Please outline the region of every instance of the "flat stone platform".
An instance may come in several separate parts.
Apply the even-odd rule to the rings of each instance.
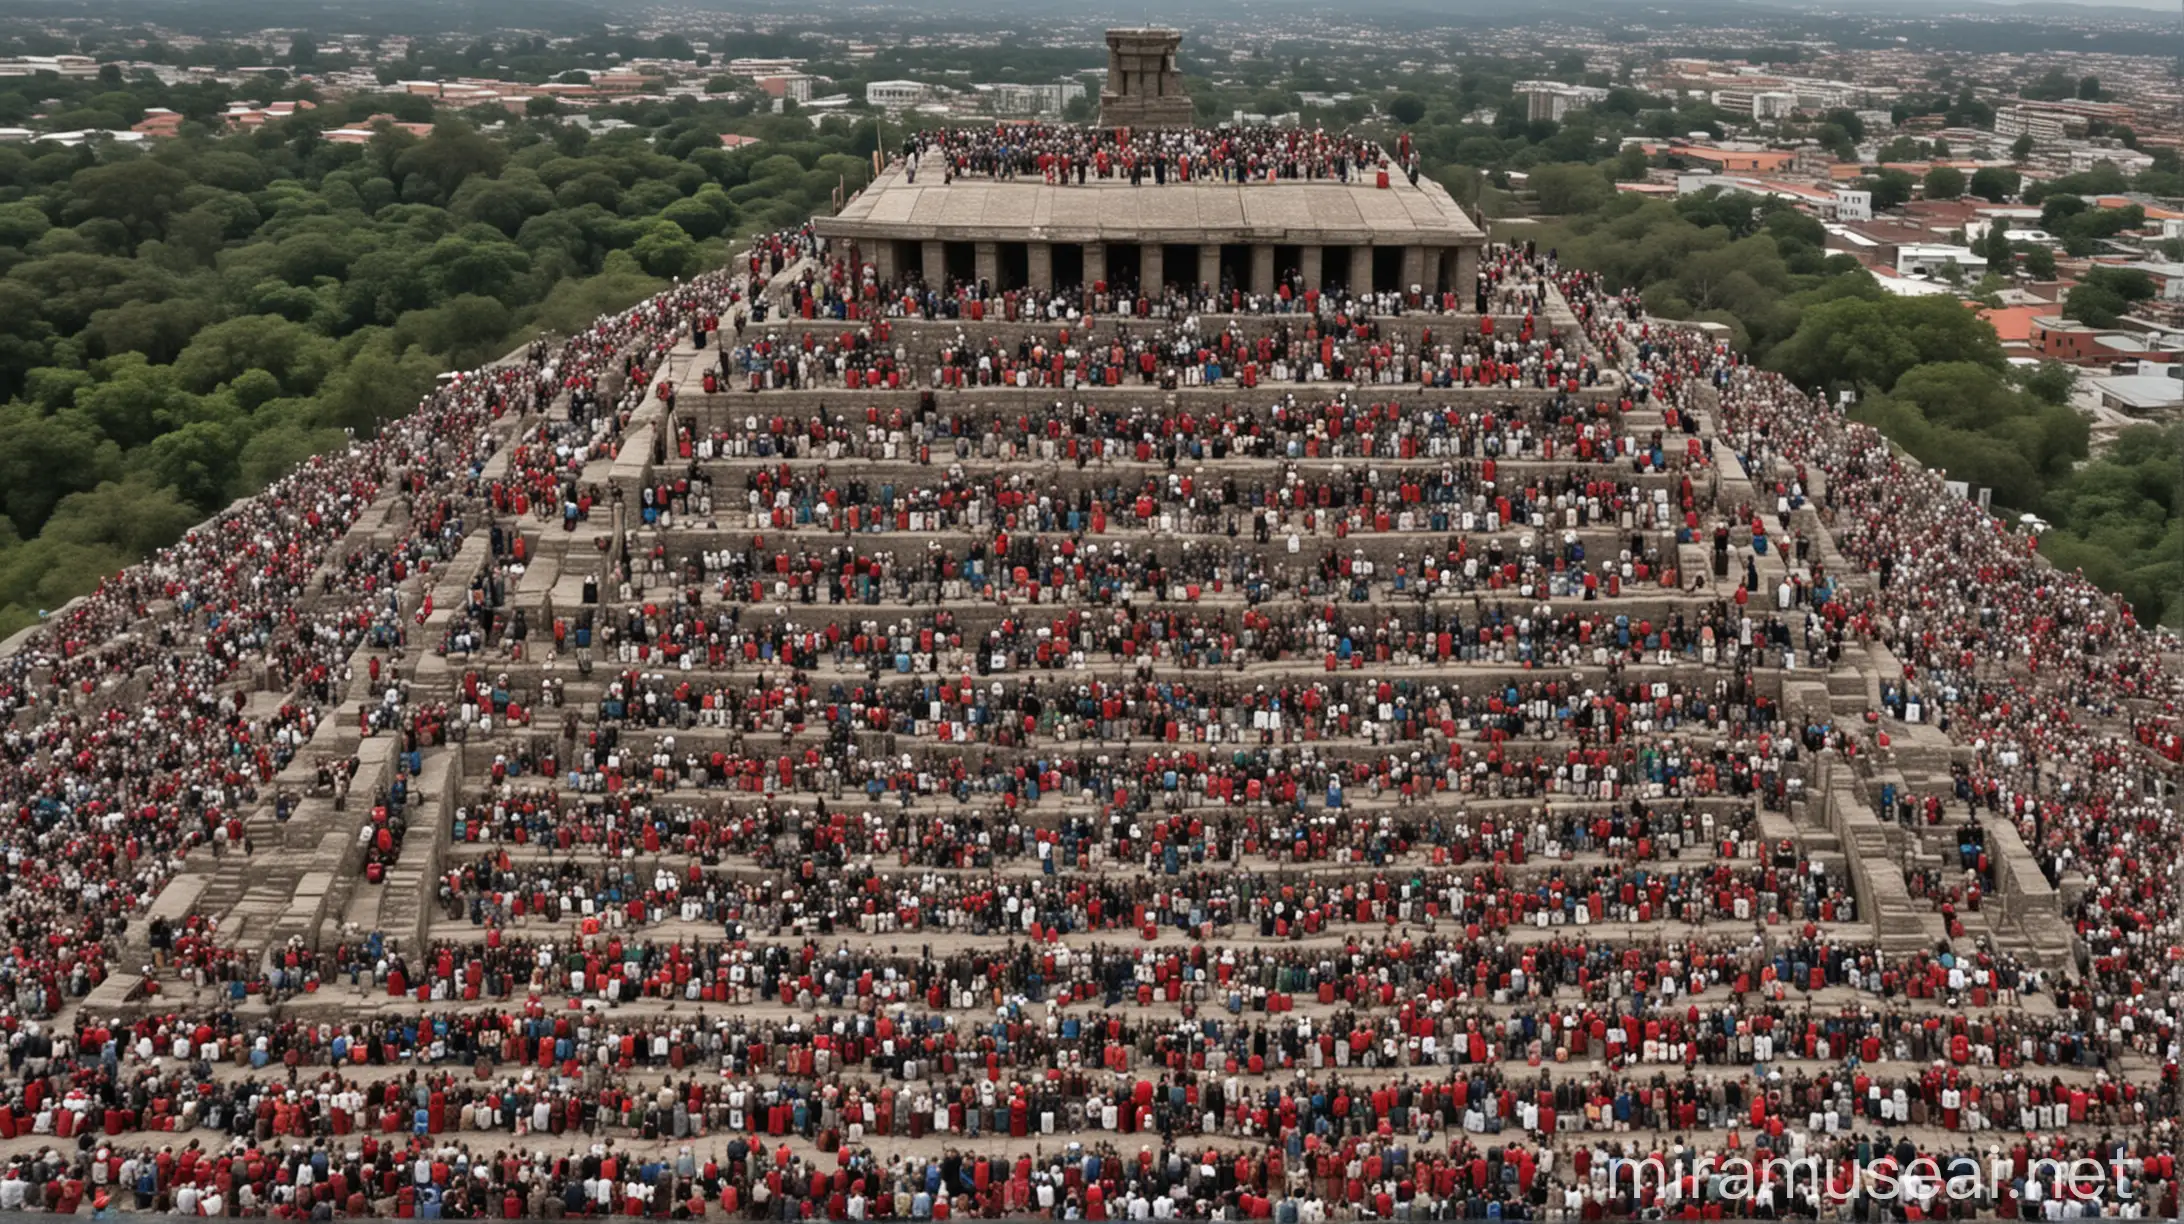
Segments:
[[[1205,181],[1132,184],[1126,179],[1097,179],[1064,185],[1037,180],[960,177],[945,182],[936,158],[929,158],[913,181],[900,161],[886,170],[838,215],[815,222],[822,235],[872,238],[1074,242],[1267,243],[1476,245],[1485,236],[1440,185],[1424,178],[1414,185],[1400,173],[1391,174],[1384,189],[1369,175],[1350,180]]]

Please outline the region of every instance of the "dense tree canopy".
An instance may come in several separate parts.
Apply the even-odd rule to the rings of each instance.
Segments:
[[[612,110],[634,128],[598,136],[548,117],[506,119],[488,131],[408,95],[351,98],[239,135],[213,136],[210,122],[152,148],[0,145],[0,152],[0,413],[0,635],[10,631],[315,451],[410,409],[440,370],[487,360],[541,330],[567,330],[724,258],[737,234],[798,222],[822,205],[839,180],[860,181],[873,136],[840,122],[817,134],[801,119],[746,120],[763,145],[731,153],[720,148],[725,103],[640,103]],[[118,124],[157,104],[213,117],[227,99],[184,96],[148,80],[115,94]],[[429,135],[385,128],[363,145],[328,142],[323,133],[382,112],[421,117]],[[77,84],[27,78],[0,87],[67,94]]]
[[[2037,513],[2054,527],[2040,544],[2057,563],[2082,568],[2097,582],[2128,597],[2143,617],[2184,623],[2184,426],[2130,428],[2111,450],[2089,462],[2089,421],[2068,403],[2076,372],[2057,363],[2013,371],[1992,328],[1952,296],[1889,296],[1849,257],[1825,253],[1820,223],[1784,204],[1741,193],[1714,191],[1680,197],[1673,205],[1626,195],[1538,226],[1538,240],[1574,265],[1600,271],[1614,287],[1643,290],[1648,308],[1666,317],[1723,323],[1762,362],[1809,388],[1856,393],[1855,417],[1873,424],[1918,460],[1991,493],[1999,511]],[[2079,290],[2130,301],[2152,291],[2141,273],[2098,269]],[[2036,246],[2026,254],[2028,268],[2048,253]]]
[[[1781,202],[1746,193],[1715,190],[1681,197],[1672,204],[1631,195],[1617,196],[1584,213],[1542,227],[1539,240],[1579,266],[1602,271],[1614,287],[1643,289],[1649,307],[1666,317],[1730,325],[1739,344],[1763,354],[1796,331],[1804,307],[1839,296],[1880,293],[1873,280],[1848,257],[1824,251],[1825,233],[1817,220]]]
[[[2013,198],[2019,190],[2022,179],[2018,172],[2003,167],[1989,166],[1978,169],[1970,176],[1968,187],[1971,194],[1993,203],[2003,203]]]
[[[1994,329],[1956,299],[1946,296],[1910,297],[1881,295],[1838,299],[1806,309],[1795,333],[1769,355],[1769,364],[1804,386],[1859,386],[1887,392],[1915,368],[1931,363],[1964,363],[1999,372],[2005,365]]]

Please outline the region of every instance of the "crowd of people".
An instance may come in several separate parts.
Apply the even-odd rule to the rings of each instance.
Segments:
[[[1689,468],[1705,459],[1705,440],[1685,434],[1680,423],[1639,438],[1618,434],[1615,405],[1581,405],[1567,395],[1489,406],[1374,399],[1343,393],[1324,399],[1287,392],[1258,403],[1160,408],[1057,399],[1044,410],[943,411],[938,407],[869,408],[861,417],[819,406],[795,413],[770,404],[764,414],[727,402],[673,440],[679,456],[702,462],[717,458],[849,458],[929,464],[940,458],[1091,464],[1200,462],[1229,459],[1467,459],[1599,464],[1628,461],[1639,473]]]
[[[579,614],[532,625],[509,603],[539,523],[574,531],[621,494],[597,483],[677,343],[716,333],[733,366],[832,252],[807,230],[762,238],[743,263],[449,384],[369,441],[318,459],[57,615],[0,667],[0,811],[7,811],[0,1206],[253,1215],[816,1217],[1604,1218],[1630,1212],[1817,1213],[1789,1187],[1733,1202],[1701,1175],[1650,1188],[1614,1184],[1610,1157],[1747,1150],[1840,1162],[1999,1159],[2011,1174],[1980,1198],[1930,1198],[1921,1212],[2118,1213],[2121,1198],[2055,1192],[2030,1167],[2043,1156],[2099,1159],[2147,1210],[2176,1203],[2176,681],[2160,663],[2174,643],[1824,403],[1531,249],[1497,250],[1491,275],[1568,303],[1585,336],[1349,337],[1442,368],[1513,364],[1548,400],[1499,410],[1284,399],[1221,409],[1074,404],[1048,416],[889,410],[760,414],[671,438],[630,555]],[[152,981],[176,984],[130,1021],[86,1009],[148,901],[197,854],[243,853],[277,776],[334,720],[399,740],[396,791],[366,803],[367,862],[398,858],[422,754],[512,727],[462,783],[424,946],[369,931],[240,963],[204,917],[152,932]],[[1775,838],[1817,759],[1885,765],[1888,721],[1929,722],[1965,750],[1944,791],[1886,793],[1884,820],[1953,829],[1973,891],[1914,873],[1914,892],[1973,905],[1995,885],[1989,838],[2013,829],[2060,892],[2076,958],[2032,965],[1983,939],[1877,944],[1847,863]],[[1344,177],[1367,150],[1311,137],[1069,135],[936,139],[949,174]],[[1865,723],[1784,712],[1775,672],[1866,647],[1900,665]],[[402,670],[420,646],[470,661],[534,638],[607,661],[570,688],[459,669],[452,699],[414,696]],[[1243,544],[1406,531],[1451,537],[1399,558],[1330,546],[1281,580]],[[1016,350],[944,343],[942,390],[1053,368],[1034,333]],[[1726,597],[1617,612],[1639,589],[1678,591],[1668,549],[1709,541]],[[1336,344],[1316,304],[1299,331],[1222,329],[1225,362],[1323,359],[1258,346]],[[476,539],[488,561],[434,643],[427,580]],[[1038,449],[1103,462],[1093,481],[1049,488],[998,465]],[[1159,329],[1084,382],[1160,381]],[[253,990],[286,1000],[346,992],[374,1003],[356,1014],[236,1007]],[[1714,469],[1731,461],[1773,505],[1719,505]],[[728,516],[733,537],[679,548],[673,524]],[[1829,571],[1794,520],[1813,513],[1849,564]],[[931,460],[953,464],[888,478],[848,461]],[[867,547],[886,531],[938,535],[922,553]],[[873,609],[820,624],[790,611],[821,603]],[[1621,418],[1657,410],[1664,431],[1633,440]],[[1446,664],[1516,666],[1479,682]],[[1307,664],[1262,681],[1251,662]]]
[[[1089,281],[1002,287],[989,278],[943,275],[930,282],[920,267],[886,275],[851,241],[831,247],[823,259],[807,264],[753,317],[787,327],[826,320],[867,325],[883,340],[891,320],[1074,324],[1110,319],[1217,322],[1220,316],[1303,316],[1337,332],[1397,316],[1476,315],[1503,325],[1544,313],[1557,298],[1540,270],[1518,248],[1490,248],[1469,282],[1444,280],[1436,269],[1431,282],[1376,288],[1365,269],[1331,263],[1323,251],[1319,277],[1309,277],[1301,266],[1274,265],[1271,285],[1248,285],[1234,267],[1213,269],[1215,276],[1200,280],[1203,267],[1171,265],[1164,256],[1157,275],[1122,261]],[[698,320],[692,339],[703,337],[705,320]]]
[[[1155,474],[1102,470],[1095,479],[1047,480],[1002,467],[960,462],[916,477],[850,467],[755,464],[725,474],[742,486],[719,489],[709,465],[656,487],[650,502],[682,516],[754,531],[814,529],[836,534],[973,530],[982,527],[1098,535],[1129,530],[1236,535],[1249,530],[1259,544],[1287,531],[1414,531],[1499,533],[1506,529],[1577,530],[1611,527],[1624,531],[1657,529],[1669,522],[1669,487],[1573,467],[1542,472],[1513,472],[1504,486],[1495,463],[1463,460],[1405,466],[1370,464],[1311,467],[1285,461],[1276,469],[1245,463]],[[685,425],[678,434],[680,458],[697,458],[701,443]],[[1689,474],[1682,476],[1679,524],[1696,508]]]
[[[1451,333],[1449,326],[1399,330],[1391,323],[1308,316],[1301,325],[1283,317],[1257,327],[1233,317],[1224,324],[1195,315],[1167,321],[1093,320],[1006,335],[986,327],[945,336],[898,337],[885,322],[827,335],[811,329],[792,335],[773,330],[721,350],[716,367],[704,375],[707,391],[964,389],[1233,388],[1334,382],[1366,386],[1406,385],[1430,389],[1533,389],[1575,394],[1598,385],[1600,370],[1573,342],[1528,314],[1498,327],[1493,316],[1482,316],[1476,331]]]
[[[1521,927],[1665,921],[1856,921],[1856,901],[1840,872],[1787,851],[1760,861],[1722,861],[1706,866],[1652,862],[1583,864],[1543,861],[1530,871],[1502,864],[1465,871],[1415,869],[1401,881],[1374,874],[1320,875],[1297,884],[1289,876],[1197,867],[1196,847],[1155,841],[1144,848],[1145,874],[1121,883],[1018,873],[987,878],[845,866],[827,874],[800,872],[794,903],[806,917],[764,924],[770,928],[816,922],[822,934],[842,929],[999,933],[1158,932],[1162,926],[1293,941],[1389,921],[1448,922],[1496,935]],[[448,917],[498,929],[576,920],[608,930],[635,931],[676,923],[744,930],[746,916],[764,911],[776,881],[740,873],[724,874],[658,866],[642,881],[628,868],[526,858],[524,863],[487,861],[449,870],[440,881],[439,900]]]
[[[0,809],[9,813],[4,839],[10,868],[1,915],[11,946],[0,976],[0,1019],[38,1019],[87,994],[110,972],[128,923],[193,854],[244,848],[247,819],[348,690],[361,654],[402,645],[419,578],[458,548],[479,522],[483,466],[512,445],[513,484],[543,490],[576,478],[586,456],[608,453],[617,418],[594,400],[602,376],[620,383],[624,359],[649,368],[679,337],[693,312],[726,309],[750,296],[751,277],[740,270],[699,279],[554,346],[539,341],[501,363],[446,381],[411,414],[385,423],[372,439],[312,458],[268,488],[54,613],[0,663],[0,711],[12,724],[0,738]],[[358,715],[367,731],[421,732],[416,715],[374,695]],[[817,240],[800,231],[772,239],[775,270],[815,249]],[[371,513],[400,528],[387,545],[348,532]],[[567,392],[569,420],[510,428],[542,413]],[[268,710],[249,700],[263,686],[280,697]]]
[[[1393,158],[1377,141],[1351,134],[1277,127],[1166,128],[1146,130],[1033,122],[980,127],[956,126],[915,132],[905,140],[906,171],[913,176],[925,156],[937,156],[946,182],[962,175],[1063,185],[1126,180],[1135,186],[1194,182],[1253,183],[1283,180],[1333,180],[1345,183],[1386,172],[1392,163],[1415,176],[1417,164],[1405,133]]]

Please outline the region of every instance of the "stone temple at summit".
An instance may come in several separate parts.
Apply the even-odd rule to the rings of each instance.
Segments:
[[[1153,287],[1172,282],[1231,286],[1244,292],[1269,293],[1292,272],[1304,290],[1457,292],[1469,300],[1485,235],[1438,183],[1386,166],[1360,167],[1346,179],[1200,180],[1140,191],[1119,177],[1066,186],[1038,178],[984,179],[917,173],[900,163],[884,171],[837,215],[817,220],[820,234],[855,247],[886,282],[917,273],[931,286],[952,277],[1004,291],[1031,286],[1109,283]],[[1101,104],[1104,122],[1122,128],[1189,123],[1191,107],[1173,63],[1178,36],[1173,31],[1109,30],[1110,66]]]

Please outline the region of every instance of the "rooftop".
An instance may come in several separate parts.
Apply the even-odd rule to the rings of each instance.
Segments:
[[[1977,307],[1977,313],[1993,327],[1999,339],[2005,344],[2029,344],[2035,320],[2051,313],[2054,308],[2050,303],[2008,306],[2000,309]]]
[[[817,221],[820,234],[909,239],[939,236],[960,240],[1243,242],[1386,243],[1400,239],[1445,246],[1483,243],[1483,234],[1439,185],[1424,177],[1414,186],[1404,174],[1391,172],[1384,188],[1370,174],[1347,183],[1325,179],[1243,183],[1212,181],[1135,186],[1123,178],[1056,186],[1037,179],[958,178],[944,183],[938,158],[929,154],[914,183],[900,163],[886,170],[836,216]]]
[[[2102,377],[2091,380],[2096,389],[2104,396],[2132,408],[2154,408],[2184,405],[2184,381],[2159,375],[2135,374]]]

